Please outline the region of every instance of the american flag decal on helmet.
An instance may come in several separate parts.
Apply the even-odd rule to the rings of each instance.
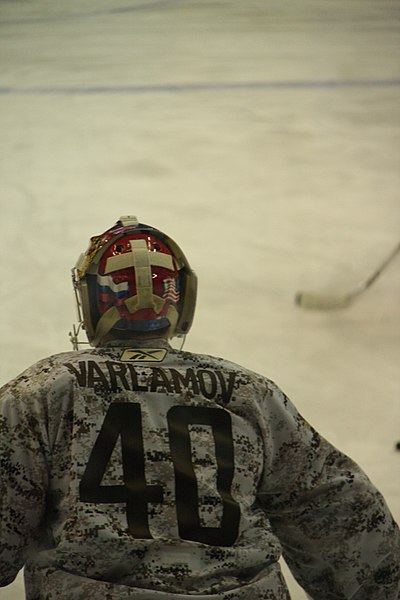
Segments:
[[[179,292],[176,287],[176,280],[171,278],[169,279],[165,279],[163,283],[164,283],[164,289],[163,298],[172,302],[172,303],[176,303],[178,302],[180,297]]]

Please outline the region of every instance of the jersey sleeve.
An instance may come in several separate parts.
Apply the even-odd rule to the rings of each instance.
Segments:
[[[282,545],[284,558],[297,581],[313,599],[338,600],[398,600],[400,589],[399,567],[400,563],[400,543],[399,530],[382,496],[357,464],[323,439],[301,416],[286,396],[273,383],[268,388],[261,411],[260,425],[265,442],[265,469],[257,498],[268,515],[274,531]]]
[[[0,586],[8,585],[13,581],[33,549],[43,525],[46,501],[46,493],[48,480],[46,458],[46,428],[43,410],[38,401],[31,378],[23,376],[0,389]]]

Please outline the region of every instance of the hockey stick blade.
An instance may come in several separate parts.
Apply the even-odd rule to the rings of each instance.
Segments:
[[[295,303],[301,307],[312,310],[332,310],[346,308],[352,301],[354,295],[344,295],[346,296],[333,295],[309,292],[300,292],[296,294]]]
[[[345,294],[328,294],[308,292],[306,291],[297,293],[295,299],[295,303],[301,307],[312,310],[336,310],[348,307],[356,297],[357,297],[370,287],[387,266],[395,257],[400,251],[400,242],[374,272],[354,290]]]

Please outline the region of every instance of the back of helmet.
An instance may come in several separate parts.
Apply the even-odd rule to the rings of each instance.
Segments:
[[[87,251],[81,255],[72,271],[80,325],[86,332],[89,343],[93,346],[99,346],[111,340],[120,339],[124,340],[142,337],[170,337],[186,335],[192,324],[197,296],[197,279],[181,249],[172,239],[158,229],[138,222],[135,216],[122,216],[115,225],[100,235],[92,237]],[[72,337],[74,348],[79,344],[76,328]]]

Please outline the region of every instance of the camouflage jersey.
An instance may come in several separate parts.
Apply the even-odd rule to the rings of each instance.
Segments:
[[[278,564],[282,553],[298,582],[314,600],[399,600],[399,531],[382,497],[358,466],[324,440],[298,413],[286,396],[272,381],[222,359],[172,350],[165,341],[128,348],[118,344],[100,349],[59,354],[38,362],[0,391],[0,586],[8,585],[25,564],[26,597],[30,600],[127,600],[286,600],[290,598]]]

